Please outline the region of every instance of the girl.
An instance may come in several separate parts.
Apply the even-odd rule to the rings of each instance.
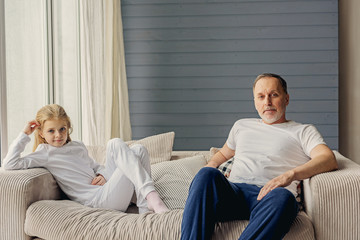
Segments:
[[[89,157],[86,146],[81,142],[71,140],[70,135],[72,129],[70,119],[63,108],[56,104],[43,106],[37,113],[36,119],[29,122],[20,134],[9,147],[9,151],[4,160],[4,168],[8,170],[44,167],[50,171],[61,188],[70,199],[90,207],[114,209],[125,212],[130,203],[134,189],[137,196],[137,204],[140,214],[150,210],[158,213],[168,211],[168,209],[160,198],[154,187],[150,174],[150,164],[148,152],[142,145],[135,145],[130,148],[120,139],[112,139],[107,144],[105,169]],[[23,157],[20,156],[30,139],[29,135],[35,131],[35,142],[33,152]]]

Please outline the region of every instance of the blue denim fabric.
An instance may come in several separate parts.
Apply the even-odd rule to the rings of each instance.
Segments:
[[[239,239],[244,240],[256,239],[260,240],[275,239],[282,239],[289,230],[293,221],[296,217],[298,212],[298,206],[295,198],[292,193],[284,188],[276,188],[259,201],[256,200],[261,188],[257,186],[244,183],[233,183],[228,181],[217,169],[205,167],[201,169],[195,177],[189,189],[189,195],[185,207],[182,221],[181,232],[181,240],[211,239],[216,222],[222,222],[236,220],[250,220],[248,225],[241,235]]]

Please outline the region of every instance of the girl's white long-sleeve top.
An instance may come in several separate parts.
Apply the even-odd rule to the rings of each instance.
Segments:
[[[72,141],[61,147],[54,147],[48,144],[41,144],[37,147],[36,151],[21,158],[21,153],[24,151],[26,144],[30,142],[30,137],[22,132],[19,135],[9,147],[9,151],[4,160],[4,169],[9,170],[34,168],[39,167],[43,167],[49,170],[56,180],[60,187],[69,198],[82,204],[87,205],[95,195],[100,186],[90,184],[95,176],[101,173],[108,181],[109,177],[104,167],[95,162],[88,154],[88,152],[85,146],[82,142]]]

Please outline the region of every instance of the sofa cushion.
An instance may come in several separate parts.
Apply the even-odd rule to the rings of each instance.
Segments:
[[[36,236],[42,239],[61,240],[72,240],[95,239],[107,240],[152,239],[179,239],[182,216],[182,210],[175,210],[162,214],[149,213],[139,214],[128,214],[114,210],[102,209],[87,207],[73,201],[66,200],[56,201],[46,200],[48,201],[39,201],[32,205],[28,208],[25,223],[25,231],[27,235]]]
[[[183,209],[185,206],[185,204],[188,194],[189,187],[193,179],[196,174],[202,167],[206,165],[206,160],[203,155],[196,156],[185,158],[178,160],[164,162],[152,165],[152,178],[153,178],[155,187],[164,202],[169,209]]]
[[[174,132],[169,132],[147,137],[142,139],[129,141],[125,142],[130,146],[136,144],[140,144],[146,147],[149,153],[150,157],[150,163],[153,164],[165,161],[169,161],[171,157],[175,134]],[[106,161],[105,157],[106,157],[106,146],[87,146],[88,152],[89,150],[89,155],[99,163],[103,165]]]
[[[139,140],[136,140],[125,142],[130,146],[134,144],[140,144],[146,147],[149,153],[150,157],[150,163],[153,164],[165,161],[169,161],[171,158],[174,140],[175,134],[175,132],[166,132],[168,133],[164,133],[147,137]]]
[[[27,210],[25,224],[25,231],[27,235],[40,237],[41,239],[64,240],[97,239],[108,240],[117,239],[121,240],[136,239],[158,239],[175,240],[180,239],[180,235],[182,216],[183,210],[177,209],[161,214],[150,213],[138,214],[128,214],[113,210],[100,209],[87,207],[73,201],[65,200],[58,201],[48,200],[34,202]],[[315,239],[313,225],[306,213],[300,212],[292,225],[290,230],[283,239],[285,240],[311,240]],[[221,222],[216,224],[212,240],[230,240],[237,239],[248,224],[248,220],[242,220],[238,221]]]

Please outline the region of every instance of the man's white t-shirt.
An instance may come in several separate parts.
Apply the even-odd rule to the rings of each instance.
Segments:
[[[235,151],[234,161],[229,179],[229,181],[237,183],[245,183],[260,186],[264,186],[267,182],[289,170],[305,163],[310,160],[310,153],[313,148],[320,144],[326,144],[321,135],[313,125],[297,123],[293,121],[288,121],[284,123],[270,125],[266,124],[260,119],[241,119],[234,123],[226,143],[229,148]],[[296,196],[296,191],[299,181],[294,181],[286,188]]]

